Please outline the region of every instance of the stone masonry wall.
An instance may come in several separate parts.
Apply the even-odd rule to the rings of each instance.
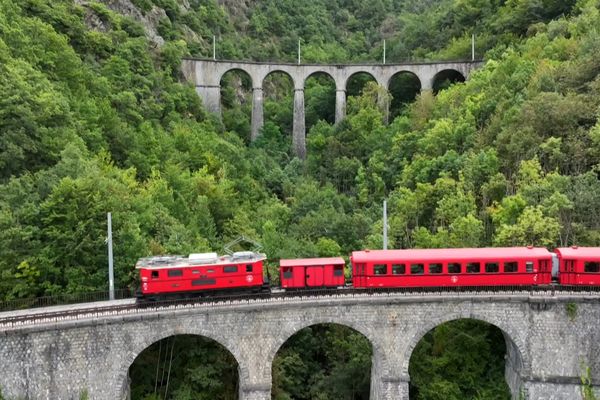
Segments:
[[[490,297],[479,296],[424,297],[390,296],[341,297],[321,299],[292,300],[238,305],[223,305],[156,312],[147,310],[128,315],[50,324],[0,331],[0,362],[4,369],[0,377],[0,386],[6,398],[47,399],[78,399],[81,393],[87,392],[90,399],[109,400],[124,398],[128,390],[128,369],[139,354],[154,342],[173,335],[184,334],[200,335],[213,339],[230,351],[240,366],[240,400],[270,400],[271,366],[277,351],[287,339],[304,327],[321,323],[337,323],[353,328],[366,336],[373,346],[371,399],[376,400],[408,400],[409,364],[412,351],[425,333],[441,323],[460,318],[474,318],[494,324],[502,330],[507,340],[507,380],[515,398],[569,400],[581,398],[579,383],[582,362],[592,367],[594,382],[600,382],[600,303],[598,299],[538,299],[524,296]],[[567,301],[577,302],[577,315],[573,318],[566,311]]]

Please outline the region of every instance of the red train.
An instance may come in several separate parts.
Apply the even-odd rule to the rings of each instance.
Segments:
[[[352,288],[370,288],[480,286],[549,285],[554,282],[564,285],[600,285],[600,248],[579,248],[574,246],[569,248],[558,248],[553,253],[544,248],[529,247],[441,249],[383,250],[354,251],[351,256]],[[249,252],[239,252],[229,256],[219,256],[215,253],[192,254],[188,257],[178,256],[168,256],[141,258],[135,266],[140,272],[142,297],[152,297],[176,294],[180,296],[212,294],[227,291],[241,291],[256,292],[269,290],[268,281],[264,279],[263,268],[264,254]],[[282,289],[291,290],[314,288],[341,288],[346,286],[344,259],[340,257],[330,258],[280,259],[280,280]]]

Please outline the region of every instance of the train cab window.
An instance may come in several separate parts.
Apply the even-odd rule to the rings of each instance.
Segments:
[[[153,279],[157,279],[159,276],[159,271],[151,271],[151,278]]]
[[[514,261],[515,262],[505,262],[504,265],[504,272],[507,273],[516,273],[518,270],[518,262]]]
[[[333,276],[343,276],[343,266],[339,265],[341,266],[334,266]]]
[[[470,262],[472,263],[467,263],[466,270],[467,273],[480,273],[480,263],[478,262]]]
[[[246,272],[253,272],[253,265],[251,264],[247,264],[246,267]]]
[[[383,275],[387,274],[387,265],[385,264],[375,264],[374,267],[374,274],[377,275]]]
[[[485,272],[488,273],[498,273],[499,271],[499,263],[493,262],[489,262],[485,264]]]
[[[461,273],[461,264],[459,263],[448,263],[448,273],[452,274],[456,274]]]
[[[411,274],[414,275],[420,275],[424,274],[424,264],[411,264]]]
[[[526,264],[526,272],[529,273],[533,273],[534,271],[534,262],[532,261],[527,261]]]
[[[600,262],[585,262],[584,268],[584,272],[589,273],[599,273],[600,271]]]
[[[171,269],[169,270],[168,271],[168,277],[179,277],[183,276],[183,271],[179,269]]]
[[[292,277],[292,269],[288,267],[289,268],[283,268],[283,275],[284,279],[291,279]]]
[[[403,275],[406,273],[406,269],[405,264],[393,264],[392,267],[392,274],[395,275]]]
[[[440,263],[433,263],[429,264],[429,273],[432,274],[441,274],[442,272],[442,264]]]
[[[227,273],[231,273],[239,271],[237,266],[224,266],[223,271],[223,272]]]

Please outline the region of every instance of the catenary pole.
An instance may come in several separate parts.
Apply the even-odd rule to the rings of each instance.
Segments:
[[[383,43],[383,64],[386,64],[386,42],[384,38]]]
[[[216,60],[216,37],[217,36],[213,35],[213,60]]]
[[[298,58],[297,56],[297,64],[300,64],[301,62],[301,54],[300,39],[298,39],[298,43],[297,54]]]
[[[385,199],[383,202],[383,250],[387,250],[388,241],[387,232],[387,202]]]
[[[476,60],[475,59],[475,35],[473,32],[472,37],[472,61]]]
[[[108,229],[108,238],[107,242],[108,248],[108,255],[109,277],[109,296],[110,300],[114,300],[115,296],[114,291],[114,277],[113,260],[112,237],[112,227],[111,212],[107,213]]]

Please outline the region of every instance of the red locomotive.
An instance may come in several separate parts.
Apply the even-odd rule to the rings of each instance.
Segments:
[[[549,285],[554,282],[563,285],[600,285],[600,248],[559,248],[554,251],[530,247],[441,249],[377,250],[354,251],[351,256],[352,286],[356,288],[446,287],[513,286]],[[141,258],[136,265],[141,277],[141,297],[154,298],[170,295],[181,297],[204,295],[227,291],[257,292],[270,289],[263,275],[264,254],[253,252],[238,252],[228,256],[219,256],[215,253],[192,254],[188,257],[172,256]],[[282,259],[279,266],[281,289],[290,290],[317,288],[338,288],[346,286],[344,272],[345,263],[342,257],[326,258]]]
[[[249,252],[237,252],[230,256],[219,256],[215,253],[207,253],[191,254],[187,257],[179,256],[163,256],[143,258],[137,262],[136,267],[140,272],[141,284],[141,294],[145,297],[158,297],[166,294],[184,296],[218,292],[235,289],[240,290],[258,291],[264,286],[263,269],[263,262],[266,258],[264,254]]]

